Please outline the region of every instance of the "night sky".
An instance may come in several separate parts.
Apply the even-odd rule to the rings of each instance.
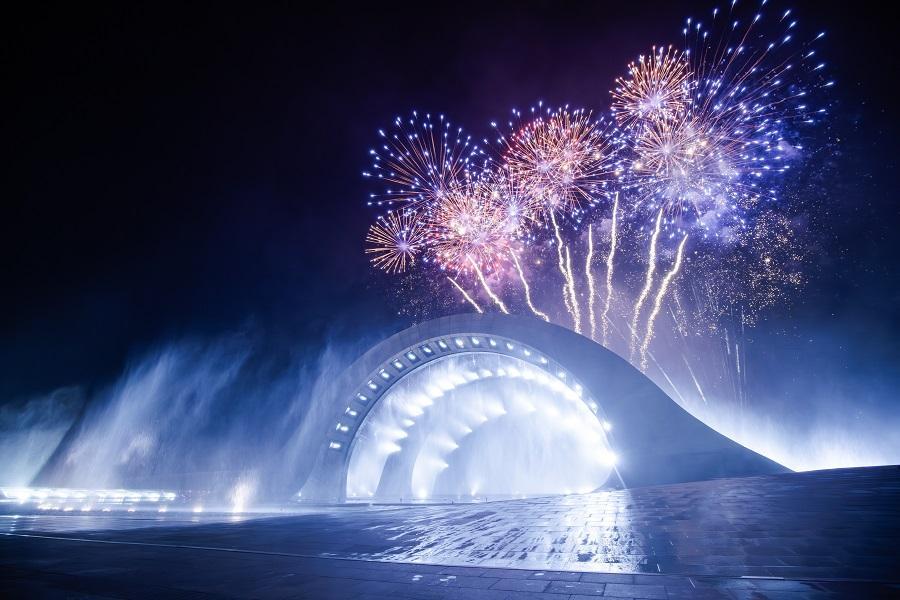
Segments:
[[[707,14],[711,3],[587,3],[562,7],[556,2],[485,4],[468,5],[311,9],[296,3],[241,10],[197,7],[40,8],[7,20],[4,38],[6,178],[0,236],[0,404],[72,384],[99,385],[116,377],[129,360],[149,346],[187,335],[215,335],[252,324],[271,336],[316,352],[327,338],[352,337],[366,330],[394,331],[409,321],[396,315],[398,302],[368,266],[362,251],[364,233],[373,214],[364,204],[370,188],[361,176],[378,128],[412,109],[445,113],[475,133],[487,133],[489,121],[539,100],[604,109],[612,80],[649,44],[674,42],[684,16]],[[809,168],[822,180],[822,197],[809,199],[816,257],[801,299],[768,315],[756,334],[774,347],[758,359],[774,393],[794,394],[807,383],[861,391],[858,410],[871,418],[900,416],[900,342],[900,271],[896,257],[898,243],[896,73],[893,23],[873,6],[796,4],[802,22],[828,31],[826,54],[836,84],[832,117],[822,134],[826,149]]]

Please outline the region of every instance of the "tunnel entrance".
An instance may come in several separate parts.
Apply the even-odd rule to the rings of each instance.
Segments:
[[[351,445],[346,492],[347,501],[466,501],[591,491],[605,484],[616,462],[602,423],[582,398],[583,391],[578,391],[564,380],[520,358],[491,352],[473,352],[448,355],[421,367],[393,385],[366,416]]]

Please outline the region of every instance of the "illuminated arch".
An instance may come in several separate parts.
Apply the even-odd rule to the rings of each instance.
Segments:
[[[318,431],[324,432],[312,470],[301,492],[304,501],[347,501],[347,473],[362,426],[396,385],[422,369],[450,356],[491,355],[517,361],[561,388],[561,393],[577,398],[601,426],[607,425],[606,441],[617,459],[617,482],[628,487],[723,477],[783,472],[787,469],[714,431],[681,408],[645,376],[620,357],[591,340],[566,329],[531,318],[503,315],[465,314],[432,320],[399,332],[369,350],[340,376],[327,396],[314,399],[316,403],[323,403]]]

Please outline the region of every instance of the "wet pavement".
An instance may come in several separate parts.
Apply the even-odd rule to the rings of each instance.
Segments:
[[[179,514],[27,515],[0,517],[0,590],[10,597],[141,597],[150,596],[299,598],[507,598],[544,597],[713,598],[900,597],[900,467],[876,467],[722,480],[579,495],[464,505],[310,507],[295,515],[242,517]]]

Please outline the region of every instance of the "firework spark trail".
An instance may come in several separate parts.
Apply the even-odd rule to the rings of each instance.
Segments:
[[[685,398],[680,391],[665,369],[654,356],[652,352],[648,352],[648,356],[667,382],[671,390],[677,397],[676,401],[681,405],[685,407],[686,403]],[[624,341],[626,337],[625,333],[620,330],[613,321],[610,321],[610,325],[616,334]]]
[[[548,315],[537,309],[532,302],[529,285],[516,255],[514,251],[510,250],[511,255],[516,269],[523,284],[525,295],[526,303],[533,313],[548,322],[550,321]]]
[[[698,380],[693,371],[689,363],[686,355],[682,355],[685,364],[691,377],[693,382],[699,393],[699,394],[705,405],[709,405],[707,399],[700,385]]]
[[[555,215],[555,211],[551,210],[550,213],[551,222],[553,226],[556,239],[556,244],[558,260],[558,267],[564,279],[562,290],[564,302],[567,310],[572,317],[574,329],[578,332],[580,321],[573,308],[569,295],[569,289],[568,285],[569,279],[567,276],[563,251],[564,244],[562,238]]]
[[[475,308],[478,313],[483,313],[483,311],[480,307],[468,293],[451,277],[447,276],[447,278],[454,286],[463,296],[466,301],[467,301]]]
[[[588,283],[589,299],[588,298],[590,329],[590,335],[591,339],[595,339],[596,335],[596,326],[594,306],[595,300],[595,289],[593,276],[591,270],[593,255],[593,249],[592,228],[590,224],[588,226],[588,250],[585,267],[586,278]]]
[[[614,200],[612,217],[610,250],[606,262],[606,295],[605,304],[601,320],[601,324],[603,335],[603,343],[606,347],[608,340],[608,315],[610,308],[612,293],[612,284],[614,260],[617,242],[617,221],[618,201],[619,195],[617,191]]]
[[[685,396],[681,392],[676,384],[669,375],[663,366],[655,357],[652,352],[648,352],[648,356],[655,366],[665,379],[671,390],[677,397],[677,402],[682,406],[688,406]]]
[[[566,253],[566,273],[567,283],[569,290],[569,294],[575,316],[574,331],[580,334],[581,332],[581,322],[580,307],[577,298],[574,278],[572,268],[572,264],[569,245],[565,247]]]
[[[510,314],[507,308],[500,298],[494,293],[488,284],[481,270],[475,261],[469,256],[469,261],[473,267],[484,289],[489,296],[497,305],[504,314]]]
[[[647,366],[647,353],[649,346],[654,334],[654,323],[661,309],[662,302],[671,282],[678,273],[680,269],[682,261],[684,247],[689,235],[685,235],[678,247],[673,265],[664,277],[655,298],[653,310],[648,318],[646,331],[644,339],[640,349],[642,370],[646,370]]]
[[[633,362],[635,353],[636,347],[638,321],[641,309],[652,287],[654,274],[656,265],[656,246],[661,227],[662,209],[658,213],[655,225],[655,229],[651,237],[648,266],[645,279],[645,284],[635,304],[633,314],[631,325],[632,338],[631,336],[630,351],[631,359]]]

